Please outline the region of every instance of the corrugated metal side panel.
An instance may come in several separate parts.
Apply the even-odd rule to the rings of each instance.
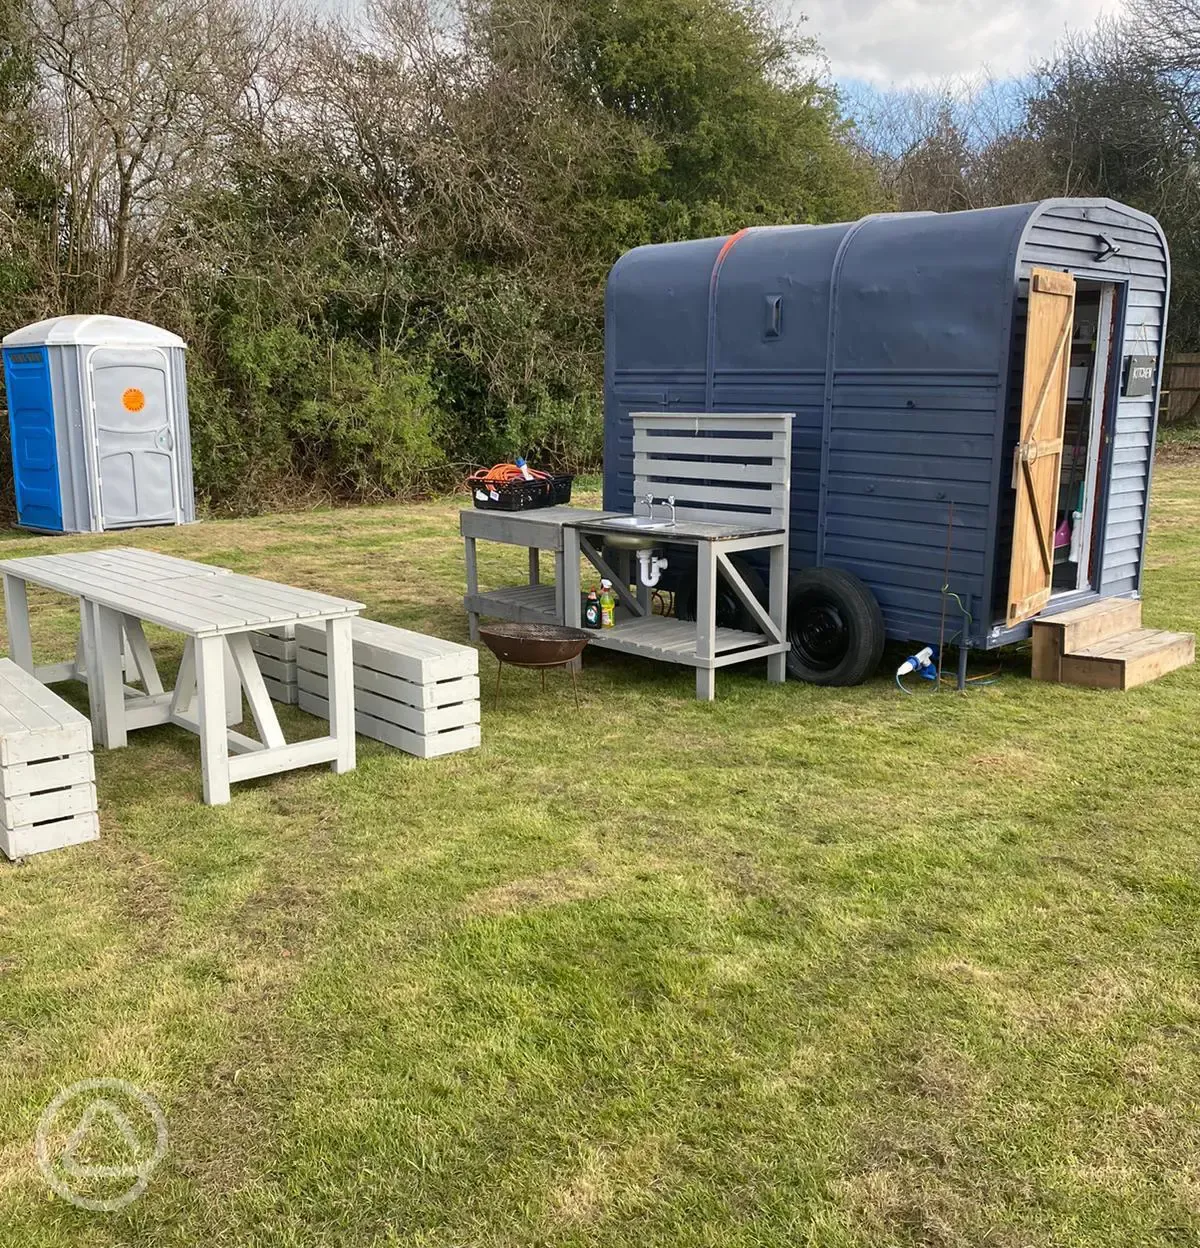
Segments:
[[[1119,355],[1150,354],[1162,358],[1165,311],[1169,280],[1168,259],[1157,231],[1147,222],[1112,204],[1051,204],[1032,221],[1021,255],[1020,276],[1025,279],[1034,264],[1065,269],[1086,280],[1127,282],[1123,343],[1119,344]],[[1108,493],[1102,551],[1100,592],[1107,595],[1125,595],[1139,588],[1156,415],[1153,395],[1143,399],[1119,397],[1109,460]],[[1013,374],[1004,450],[1009,459],[1016,442],[1025,310],[1028,283],[1023,279],[1017,309],[1017,326],[1014,335]],[[1013,492],[1001,485],[1001,531],[1007,543],[996,552],[995,580],[999,591],[996,602],[1004,602],[1011,545]],[[1101,232],[1120,247],[1120,253],[1099,264],[1095,261]]]

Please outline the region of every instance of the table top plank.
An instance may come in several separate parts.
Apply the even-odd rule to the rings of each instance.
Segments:
[[[211,636],[282,624],[351,616],[364,609],[361,603],[231,572],[225,569],[168,558],[169,563],[160,563],[151,552],[117,548],[109,551],[41,556],[0,561],[1,572],[194,636]]]
[[[146,575],[159,581],[180,576],[205,575],[229,575],[229,570],[220,566],[160,555],[156,552],[139,550],[135,548],[114,548],[116,549],[82,553],[99,566],[116,567]]]
[[[245,621],[225,607],[214,607],[202,596],[197,598],[186,592],[194,578],[176,577],[160,584],[135,574],[123,574],[114,569],[99,567],[94,564],[77,564],[71,555],[45,557],[56,562],[32,567],[19,567],[20,561],[12,561],[0,570],[54,590],[82,598],[171,628],[194,621],[212,628]],[[214,583],[221,578],[205,576],[194,580]]]
[[[221,579],[210,591],[218,601],[253,602],[257,604],[271,604],[282,612],[289,611],[296,615],[309,615],[315,610],[328,609],[341,612],[350,609],[363,610],[363,604],[313,591],[246,575],[235,573]]]
[[[66,592],[111,606],[121,605],[107,600],[114,595],[131,604],[136,602],[152,607],[171,610],[175,614],[194,615],[204,623],[234,623],[234,616],[227,607],[212,606],[203,588],[226,578],[207,575],[175,576],[162,580],[139,571],[99,565],[71,554],[43,557],[54,562],[16,572],[50,589],[60,588]]]
[[[228,575],[228,569],[138,548],[116,547],[87,551],[70,552],[70,558],[87,567],[104,568],[119,567],[130,573],[138,572],[155,581],[177,576],[202,574],[215,575]],[[10,570],[18,565],[31,569],[43,565],[51,568],[66,555],[54,554],[0,561],[0,570]]]

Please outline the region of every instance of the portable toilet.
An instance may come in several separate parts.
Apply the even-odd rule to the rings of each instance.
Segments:
[[[186,523],[195,520],[183,339],[161,328],[134,320],[104,315],[69,315],[48,319],[8,334],[1,342],[7,398],[18,521],[22,526],[50,532],[91,532],[140,526]]]

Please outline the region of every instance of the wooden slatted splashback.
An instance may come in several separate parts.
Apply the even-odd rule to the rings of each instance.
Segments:
[[[656,501],[674,495],[679,519],[758,525],[787,529],[790,507],[792,413],[637,412],[633,413],[634,500],[652,493]]]

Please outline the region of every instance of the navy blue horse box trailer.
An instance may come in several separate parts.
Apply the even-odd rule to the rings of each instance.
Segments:
[[[640,247],[623,256],[610,273],[606,297],[604,506],[619,511],[633,507],[632,413],[649,411],[794,412],[789,565],[793,584],[810,582],[812,569],[837,569],[847,583],[861,581],[879,607],[880,634],[896,640],[936,641],[942,622],[970,648],[990,649],[1029,637],[1033,620],[1102,598],[1139,598],[1170,276],[1167,241],[1154,218],[1112,200],[1059,200],[946,214],[884,214],[845,224],[751,228],[729,237]],[[788,630],[799,648],[846,622],[805,598],[795,600]]]

